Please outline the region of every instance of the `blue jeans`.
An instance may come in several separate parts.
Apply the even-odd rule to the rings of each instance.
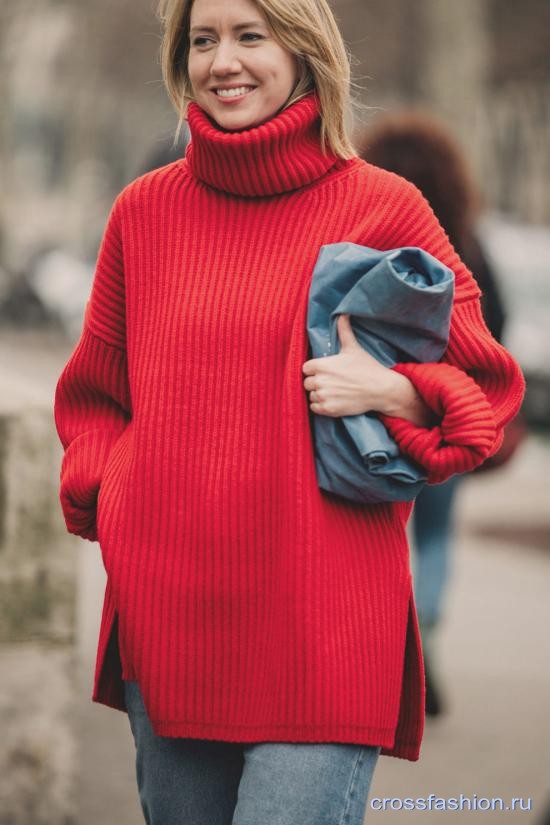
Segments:
[[[454,527],[453,518],[457,490],[462,479],[461,475],[456,475],[441,484],[425,486],[416,499],[413,514],[413,528],[415,551],[413,562],[415,600],[423,641],[426,645],[429,636],[438,623],[441,616],[446,584],[450,573]]]
[[[137,682],[126,681],[125,692],[129,719],[136,746],[136,773],[141,805],[147,825],[362,825],[371,781],[380,750],[377,746],[331,743],[280,743],[276,742],[238,743],[198,739],[163,737],[154,734],[146,712]]]

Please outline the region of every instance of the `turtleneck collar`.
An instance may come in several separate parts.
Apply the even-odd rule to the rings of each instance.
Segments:
[[[209,186],[235,195],[250,196],[269,196],[297,189],[318,179],[340,161],[333,153],[323,155],[320,143],[320,119],[317,96],[312,92],[258,127],[236,132],[223,131],[195,102],[190,104],[187,116],[191,137],[185,156],[190,172]]]

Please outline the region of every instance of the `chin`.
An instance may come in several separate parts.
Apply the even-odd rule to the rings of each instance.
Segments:
[[[251,128],[261,121],[257,113],[252,110],[246,111],[243,107],[242,111],[221,109],[221,112],[216,106],[216,111],[212,111],[211,115],[218,124],[223,128],[229,130],[242,130]]]
[[[228,131],[240,131],[250,129],[260,124],[261,121],[257,121],[256,119],[244,118],[222,118],[218,121],[216,118],[216,122],[224,129]]]
[[[220,110],[216,107],[202,104],[198,99],[199,106],[201,104],[209,116],[223,129],[229,131],[239,131],[253,128],[260,125],[273,117],[278,110],[276,109],[272,112],[244,111]]]

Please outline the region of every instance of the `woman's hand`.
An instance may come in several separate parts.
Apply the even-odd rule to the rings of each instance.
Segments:
[[[341,349],[337,355],[307,360],[303,366],[303,372],[307,376],[304,382],[305,389],[310,392],[310,407],[313,413],[335,417],[360,414],[373,411],[390,416],[406,418],[419,426],[430,426],[433,422],[433,416],[430,409],[424,403],[409,379],[382,365],[361,347],[352,330],[348,315],[340,315],[336,321]]]

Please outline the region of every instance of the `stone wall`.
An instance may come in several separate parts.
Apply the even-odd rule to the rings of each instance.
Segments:
[[[78,760],[73,708],[77,669],[75,616],[76,602],[76,560],[74,540],[66,533],[60,511],[57,492],[61,450],[54,427],[51,409],[51,395],[29,376],[22,375],[11,347],[0,341],[2,368],[0,372],[0,670],[0,800],[0,825],[71,825],[76,822],[75,773]]]

